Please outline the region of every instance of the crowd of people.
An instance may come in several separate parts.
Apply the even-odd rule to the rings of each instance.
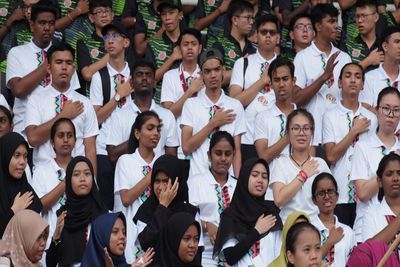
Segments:
[[[329,0],[198,0],[196,4],[170,0],[15,0],[0,2],[0,70],[1,74],[0,115],[0,266],[165,267],[194,266],[215,267],[230,266],[281,267],[330,266],[335,267],[400,266],[400,91],[400,2],[395,0],[389,9],[386,0],[339,0],[335,5]]]

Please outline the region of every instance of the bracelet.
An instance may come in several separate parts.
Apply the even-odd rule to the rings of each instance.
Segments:
[[[301,171],[300,169],[299,174],[302,178],[305,184],[306,180],[307,182],[308,176],[302,169]]]

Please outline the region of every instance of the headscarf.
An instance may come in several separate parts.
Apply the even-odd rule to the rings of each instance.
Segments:
[[[107,210],[102,202],[94,179],[90,193],[85,196],[80,196],[76,195],[72,188],[72,177],[74,169],[79,162],[85,162],[89,167],[89,168],[93,178],[94,176],[93,166],[88,158],[81,156],[77,156],[71,160],[67,167],[65,180],[66,184],[66,190],[65,190],[67,199],[65,205],[56,212],[58,217],[65,209],[67,213],[65,220],[64,226],[61,237],[62,253],[60,262],[63,266],[73,264],[81,261],[86,245],[86,232],[88,225],[94,221],[99,216],[107,212]]]
[[[300,218],[304,218],[307,222],[311,223],[309,216],[306,213],[302,212],[292,212],[287,218],[283,226],[282,235],[281,249],[280,254],[272,263],[267,266],[270,267],[278,267],[287,266],[288,260],[286,254],[286,240],[287,234],[290,228],[295,224],[296,224],[298,219]]]
[[[361,244],[354,248],[351,253],[346,266],[351,267],[373,267],[377,266],[380,261],[388,250],[389,246],[385,243],[380,241],[372,241],[372,240]],[[386,267],[396,267],[400,266],[400,262],[395,252],[392,252],[387,260],[384,265]]]
[[[47,222],[43,220],[39,214],[34,211],[25,209],[15,214],[8,224],[6,229],[2,238],[2,243],[0,243],[0,255],[9,257],[11,260],[14,267],[26,267],[41,266],[39,262],[33,263],[29,260],[26,254],[33,246],[38,238],[43,232],[49,226]]]
[[[12,132],[7,134],[0,139],[0,218],[6,214],[13,204],[15,196],[19,193],[23,194],[30,191],[33,193],[33,198],[32,202],[28,208],[37,212],[40,213],[42,209],[42,205],[38,197],[31,186],[28,182],[25,172],[20,179],[14,179],[9,172],[9,165],[15,151],[21,144],[25,146],[29,151],[29,145],[21,135],[17,133]],[[4,229],[0,229],[0,235],[3,235]],[[5,222],[4,227],[5,228],[6,224]]]
[[[162,171],[166,173],[169,178],[170,178],[172,183],[174,182],[176,177],[178,177],[179,186],[178,189],[177,194],[168,207],[173,213],[178,212],[184,211],[190,213],[195,216],[198,210],[198,209],[189,203],[188,198],[188,190],[187,181],[182,172],[183,168],[179,159],[174,156],[168,154],[164,154],[157,159],[154,163],[152,171],[151,180],[151,194],[149,198],[141,205],[133,220],[136,224],[138,220],[147,223],[152,219],[153,215],[159,204],[159,200],[157,198],[155,194],[154,189],[155,178],[158,172]]]
[[[269,176],[269,168],[267,163],[264,159],[252,158],[247,160],[241,168],[238,181],[229,207],[223,211],[214,248],[214,256],[218,256],[220,253],[225,242],[232,238],[239,240],[243,240],[254,227],[258,219],[262,214],[267,215],[271,214],[275,216],[277,220],[271,231],[277,231],[282,229],[282,223],[279,214],[279,210],[276,206],[265,200],[265,193],[259,197],[254,197],[249,193],[248,188],[249,177],[254,166],[259,163],[263,164],[266,168]],[[261,238],[268,233],[265,233]]]
[[[186,212],[177,212],[169,218],[169,219],[161,234],[160,238],[155,250],[154,266],[161,267],[201,267],[200,261],[197,259],[201,257],[200,249],[198,249],[197,253],[192,263],[186,264],[181,261],[178,255],[178,252],[181,240],[183,236],[186,231],[191,225],[195,225],[198,231],[199,237],[201,233],[200,230],[200,224],[196,221],[192,215]]]
[[[124,255],[120,256],[115,255],[111,253],[109,245],[110,241],[110,238],[114,224],[118,218],[122,219],[126,229],[126,222],[125,217],[121,211],[116,213],[112,213],[104,214],[100,216],[93,222],[92,226],[89,240],[81,263],[81,267],[90,267],[94,266],[99,267],[106,267],[104,259],[104,248],[106,247],[115,267],[126,267],[131,266],[127,264],[127,263]]]

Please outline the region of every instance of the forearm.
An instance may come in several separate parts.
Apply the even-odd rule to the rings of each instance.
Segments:
[[[289,184],[281,186],[282,187],[278,190],[273,189],[273,193],[274,199],[275,204],[280,208],[288,203],[297,193],[301,188],[303,184],[304,183],[299,180],[302,179],[299,175],[296,175],[292,181]]]
[[[253,228],[248,234],[245,239],[244,239],[238,243],[233,247],[230,247],[223,250],[224,256],[226,260],[229,265],[234,265],[247,253],[252,246],[260,237],[260,236],[256,229]]]
[[[129,142],[128,141],[116,146],[111,145],[107,145],[107,150],[110,161],[114,162],[115,163],[121,155],[122,155],[128,152],[129,144]]]
[[[117,106],[117,100],[116,102],[114,98],[111,98],[109,102],[105,105],[104,106],[97,109],[96,112],[98,123],[100,125],[109,117],[116,108]]]
[[[300,6],[296,8],[292,11],[284,10],[282,13],[282,17],[283,21],[282,21],[285,26],[289,26],[291,20],[296,16],[302,13],[306,13],[309,7],[308,1],[304,1]]]
[[[180,97],[176,103],[172,103],[168,108],[174,115],[176,119],[177,118],[181,116],[183,106],[186,100],[193,96],[193,93],[189,90],[188,90],[182,95],[181,99]]]
[[[265,147],[261,145],[258,145],[259,141],[256,141],[255,145],[256,147],[257,153],[259,157],[264,159],[265,160],[269,163],[274,159],[279,156],[288,144],[288,140],[286,136],[282,138],[279,141],[274,144],[270,146]]]
[[[201,146],[201,144],[205,141],[209,134],[213,131],[215,127],[210,123],[209,123],[204,127],[199,131],[199,132],[194,135],[189,137],[190,138],[182,138],[182,149],[185,155],[189,155]]]
[[[25,129],[29,143],[34,147],[40,146],[41,145],[47,142],[50,138],[50,131],[55,121],[62,117],[58,114],[52,119],[43,124],[39,125],[40,126],[34,125],[30,125]]]
[[[322,256],[323,258],[327,256],[327,255],[331,249],[335,244],[331,244],[333,243],[328,239],[330,238],[328,238],[325,244],[324,243],[321,247]]]
[[[177,147],[173,147],[165,146],[165,154],[174,155],[172,156],[177,156]]]
[[[241,152],[241,136],[239,135],[234,137],[235,147],[235,152],[232,164],[235,177],[239,177],[239,173],[241,168],[242,157]]]
[[[321,76],[310,85],[303,89],[298,90],[297,89],[293,99],[297,106],[302,106],[308,103],[311,99],[320,89],[325,82],[327,80],[322,76]]]
[[[338,0],[338,3],[339,5],[342,10],[346,10],[352,7],[357,1],[358,0]]]
[[[52,208],[59,200],[63,195],[65,191],[65,184],[64,182],[60,182],[55,188],[45,195],[40,199],[41,202],[43,207],[42,211],[46,212]]]
[[[350,131],[339,143],[333,145],[332,147],[325,145],[326,156],[328,161],[331,165],[335,164],[346,152],[347,150],[351,145],[353,141],[356,137],[357,135],[354,131]]]
[[[366,58],[359,63],[359,64],[364,70],[370,66],[371,64],[369,60],[369,57]]]
[[[171,67],[175,61],[175,58],[171,57],[170,56],[167,60],[161,67],[157,69],[155,74],[155,78],[157,82],[161,81],[164,75]]]
[[[215,21],[222,13],[219,9],[218,7],[215,11],[214,11],[209,15],[203,18],[197,19],[195,22],[195,29],[200,30],[202,30],[207,27]]]
[[[356,180],[355,183],[356,191],[357,195],[361,201],[365,203],[369,201],[372,197],[378,193],[379,187],[376,176],[375,176],[368,180]]]
[[[107,65],[108,59],[108,55],[107,53],[104,57],[99,60],[87,66],[82,68],[81,73],[84,80],[88,82],[91,81],[92,77],[94,74],[95,73]]]
[[[373,237],[372,236],[372,240],[377,241],[379,241],[387,243],[391,242],[396,236],[398,233],[400,229],[400,218],[398,215],[398,217],[381,231]]]
[[[9,86],[14,96],[17,97],[21,98],[25,97],[33,91],[43,79],[47,73],[47,70],[46,65],[43,64],[37,68],[33,71],[31,72],[27,75],[21,78],[12,78],[18,80],[13,81],[11,86],[10,82],[9,81]]]
[[[241,102],[244,107],[248,106],[254,99],[257,95],[261,88],[262,88],[267,84],[260,79],[249,88],[245,90],[241,90],[240,93],[236,94],[231,94],[230,93],[231,97],[235,98]]]
[[[85,156],[90,160],[93,166],[94,174],[95,177],[97,177],[97,166],[96,147],[96,138],[95,136],[93,137],[89,137],[84,139],[85,152]]]
[[[81,12],[77,9],[75,9],[73,10],[65,16],[56,20],[55,25],[55,29],[58,31],[62,31],[66,28],[71,24],[72,24],[75,19],[79,16]]]
[[[150,184],[150,176],[146,175],[144,178],[139,181],[136,185],[129,189],[125,189],[120,191],[120,195],[122,203],[126,208],[130,205],[143,194],[147,188]]]

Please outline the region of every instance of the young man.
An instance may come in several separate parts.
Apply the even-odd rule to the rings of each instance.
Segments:
[[[279,32],[277,18],[271,15],[265,15],[258,18],[256,23],[258,48],[256,53],[244,58],[240,58],[235,64],[232,73],[229,95],[234,98],[239,100],[245,109],[245,114],[247,125],[246,133],[241,137],[242,149],[242,162],[251,157],[257,156],[254,144],[254,124],[255,118],[259,112],[267,109],[275,100],[275,96],[273,91],[270,87],[270,80],[268,76],[268,70],[269,66],[277,57],[274,51],[275,47],[279,44]]]
[[[384,88],[390,86],[394,87],[399,89],[400,77],[400,27],[398,26],[387,28],[384,34],[382,44],[382,48],[384,52],[384,60],[382,64],[380,64],[378,68],[367,73],[366,75],[364,89],[361,93],[360,97],[361,101],[375,108],[377,104],[377,98],[380,91]]]
[[[134,88],[134,97],[132,101],[127,98],[128,105],[127,108],[121,109],[110,117],[109,129],[106,142],[109,159],[113,162],[116,162],[121,155],[128,152],[128,140],[131,132],[131,128],[138,114],[144,111],[151,110],[157,113],[162,121],[163,126],[161,130],[161,137],[156,150],[156,155],[161,155],[165,153],[176,155],[179,142],[177,135],[176,121],[172,113],[168,110],[159,106],[152,100],[154,92],[155,82],[155,68],[149,61],[138,61],[132,69],[132,88]]]
[[[294,98],[294,102],[299,106],[305,106],[309,112],[313,114],[315,122],[314,144],[320,144],[322,140],[322,116],[324,112],[334,107],[338,102],[340,98],[338,83],[337,83],[341,68],[347,63],[351,62],[350,57],[345,53],[334,47],[332,43],[336,38],[338,23],[337,19],[338,15],[337,9],[332,4],[318,4],[311,10],[311,16],[316,33],[316,37],[310,46],[298,53],[294,59],[296,83],[301,89],[296,92]]]
[[[351,162],[354,151],[354,147],[357,141],[364,138],[377,127],[376,115],[364,108],[359,100],[359,96],[364,84],[364,72],[362,67],[356,63],[348,63],[342,69],[338,80],[342,98],[338,103],[336,107],[324,114],[323,121],[323,136],[322,143],[324,144],[327,160],[329,162],[332,173],[338,183],[339,197],[335,212],[340,222],[344,223],[352,227],[356,216],[356,204],[357,198],[355,192],[354,185],[349,181],[351,170]]]
[[[10,88],[15,97],[15,101],[13,110],[14,114],[14,131],[24,134],[25,125],[24,121],[26,105],[29,97],[33,92],[41,91],[50,84],[51,79],[47,69],[48,67],[46,56],[47,51],[52,45],[51,40],[53,36],[55,28],[56,10],[51,6],[43,4],[40,2],[32,6],[31,15],[31,21],[30,25],[33,35],[32,41],[24,45],[18,46],[11,49],[8,55],[7,61],[6,80],[8,88]],[[72,78],[71,87],[75,89],[79,88],[79,81],[75,72]]]
[[[75,91],[75,88],[71,86],[71,79],[75,71],[74,64],[74,50],[67,44],[60,43],[55,45],[49,50],[47,71],[51,74],[51,85],[44,90],[31,96],[27,104],[25,120],[25,129],[30,145],[34,147],[33,154],[33,160],[34,166],[40,162],[45,162],[55,157],[55,153],[50,143],[50,131],[51,127],[56,120],[60,118],[68,118],[72,120],[75,126],[77,140],[73,152],[73,156],[84,155],[92,162],[96,174],[96,137],[98,133],[98,127],[96,114],[90,102],[90,100]]]
[[[188,99],[185,103],[183,107],[181,123],[182,133],[182,148],[185,155],[191,155],[190,166],[190,175],[198,174],[204,171],[208,166],[208,160],[207,153],[211,136],[215,132],[221,130],[229,132],[234,138],[235,142],[235,154],[233,164],[234,175],[238,176],[241,165],[241,152],[240,145],[241,135],[246,132],[245,120],[243,107],[239,101],[230,97],[226,96],[221,88],[224,68],[223,63],[223,56],[217,49],[212,48],[203,52],[200,57],[200,66],[205,86],[205,89],[200,91],[197,97]]]

